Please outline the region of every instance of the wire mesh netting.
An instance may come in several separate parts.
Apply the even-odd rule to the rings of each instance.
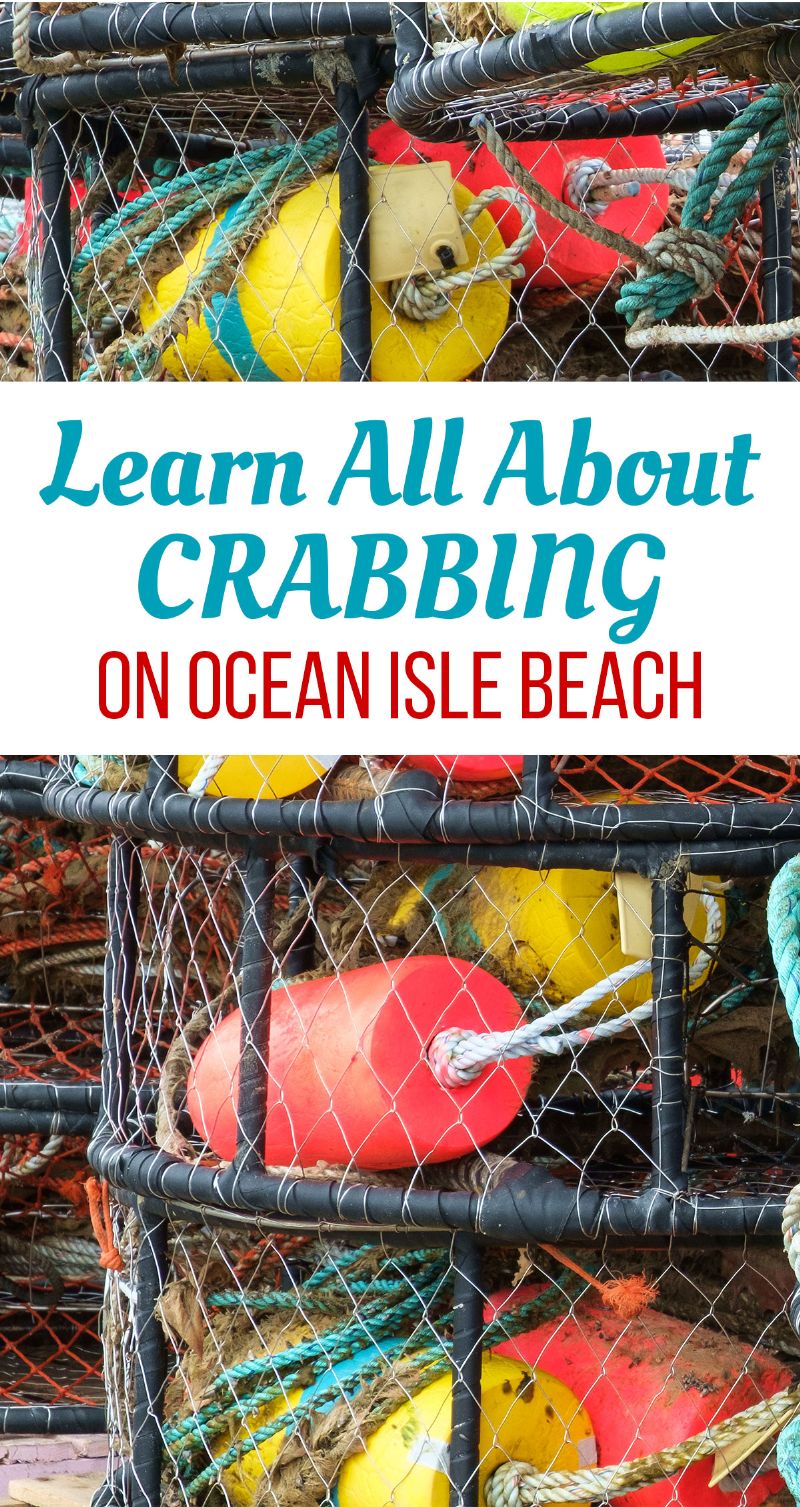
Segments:
[[[86,380],[321,381],[355,377],[404,381],[682,378],[761,379],[770,359],[791,377],[795,351],[762,332],[789,316],[796,258],[795,107],[791,82],[770,86],[775,27],[757,27],[759,5],[739,6],[733,28],[700,47],[667,43],[625,53],[628,64],[553,70],[521,83],[445,86],[409,115],[407,95],[418,70],[447,64],[470,79],[472,54],[503,46],[504,27],[562,20],[561,8],[465,4],[396,7],[406,29],[395,79],[389,8],[369,6],[373,37],[319,36],[326,8],[310,8],[309,41],[277,41],[272,7],[256,7],[237,47],[232,23],[207,4],[200,46],[163,32],[162,47],[126,26],[124,7],[92,7],[108,14],[105,55],[63,25],[71,19],[63,7],[34,32],[39,49],[68,36],[72,48],[39,84],[38,104],[56,124],[39,129],[18,251],[28,262],[39,373]],[[575,6],[579,22],[591,12],[601,26],[610,7]],[[27,351],[17,349],[13,372],[28,369]],[[672,312],[683,336],[663,326]],[[423,61],[411,66],[415,38]]]

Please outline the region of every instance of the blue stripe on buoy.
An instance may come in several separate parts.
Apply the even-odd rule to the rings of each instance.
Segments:
[[[278,377],[267,364],[255,346],[241,308],[238,290],[235,283],[228,294],[216,293],[211,297],[211,307],[205,310],[205,321],[214,346],[243,381],[280,381]],[[206,255],[213,252],[229,218],[233,216],[237,207],[233,205],[227,211],[216,228]]]

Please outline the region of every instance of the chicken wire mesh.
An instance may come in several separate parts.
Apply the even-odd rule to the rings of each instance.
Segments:
[[[530,6],[397,6],[400,67],[388,96],[394,68],[387,7],[363,6],[361,37],[349,9],[333,35],[333,7],[294,7],[306,15],[309,42],[275,41],[278,7],[249,7],[250,29],[214,4],[189,8],[179,27],[174,7],[152,7],[137,34],[120,7],[100,7],[80,46],[82,15],[41,17],[34,37],[42,59],[61,35],[73,47],[21,103],[39,133],[23,243],[29,261],[39,373],[53,379],[219,381],[638,379],[648,377],[755,379],[795,374],[794,345],[762,333],[793,314],[794,112],[792,81],[767,88],[766,46],[775,33],[755,26],[759,5],[732,7],[731,31],[700,51],[645,49],[651,79],[636,65],[634,78],[561,69],[518,86],[455,91],[443,123],[435,92],[415,114],[403,104],[417,70],[487,54],[504,12],[527,12]],[[681,339],[665,334],[658,300],[642,334],[640,305],[655,271],[668,263]],[[690,259],[666,254],[679,240]],[[488,33],[479,49],[464,36]],[[143,64],[133,48],[156,54]]]
[[[678,1143],[657,1127],[653,1104],[667,1043],[651,1035],[654,982],[664,1000],[665,947],[650,948],[666,918],[649,915],[647,896],[606,873],[357,860],[317,873],[300,861],[181,850],[182,882],[153,897],[147,862],[120,854],[118,915],[139,917],[117,959],[116,985],[141,1046],[116,1069],[130,1078],[128,1115],[117,1112],[110,1163],[123,1184],[142,1151],[188,1167],[200,1221],[152,1219],[143,1231],[128,1209],[111,1200],[107,1236],[123,1267],[107,1289],[107,1377],[113,1378],[113,1480],[135,1479],[156,1459],[164,1500],[398,1502],[500,1491],[509,1461],[531,1500],[715,1501],[707,1482],[719,1469],[734,1501],[784,1500],[771,1456],[772,1432],[791,1410],[796,1341],[783,1313],[789,1282],[780,1264],[730,1231],[723,1245],[699,1236],[684,1257],[653,1235],[647,1256],[575,1228],[529,1249],[524,1239],[479,1254],[470,1237],[427,1243],[414,1192],[490,1194],[526,1166],[579,1196],[635,1195],[661,1179],[707,1200],[778,1206],[793,1179],[795,1051],[778,997],[764,923],[765,881],[688,880],[681,904],[690,932],[678,1079],[690,1107]],[[221,1189],[226,1170],[234,1174],[233,1204],[249,1203],[253,1176],[336,1186],[338,1234],[279,1235],[280,1215],[213,1215],[203,1189]],[[355,1244],[342,1194],[358,1186],[400,1192],[411,1228],[401,1243]],[[143,1245],[158,1270],[157,1346],[163,1348],[162,1382],[140,1362],[146,1315],[130,1311]],[[219,943],[213,973],[181,953],[173,968],[171,938],[183,934],[196,888]],[[449,1051],[467,1033],[497,1032],[488,1069]],[[453,1367],[474,1402],[457,1439],[450,1409]],[[659,1459],[626,1475],[582,1476],[654,1452]],[[646,929],[645,957],[631,959],[633,922]],[[738,1422],[697,1444],[684,1442],[735,1415]],[[468,1344],[456,1313],[472,1310]],[[138,1176],[155,1192],[154,1162]],[[231,907],[240,912],[238,938],[228,927]],[[679,1465],[662,1451],[682,1445]]]

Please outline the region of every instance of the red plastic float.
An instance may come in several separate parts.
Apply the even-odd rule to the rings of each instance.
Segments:
[[[539,1367],[567,1385],[588,1410],[594,1426],[600,1466],[623,1462],[674,1445],[784,1389],[792,1380],[791,1373],[770,1357],[724,1335],[651,1310],[629,1324],[601,1305],[582,1302],[575,1317],[555,1319],[498,1347],[500,1353]],[[747,1483],[741,1494],[731,1478],[712,1488],[713,1456],[684,1469],[679,1475],[613,1499],[621,1507],[729,1507],[734,1501],[748,1507],[759,1507],[782,1489],[782,1479],[775,1469],[754,1476],[754,1463],[742,1467],[742,1479]],[[525,1287],[493,1295],[485,1311],[486,1323],[530,1299],[541,1289]]]
[[[421,770],[435,775],[440,778],[450,778],[459,782],[473,783],[490,783],[522,775],[523,756],[497,755],[485,756],[451,755],[429,756],[405,755],[402,760],[403,767]]]
[[[422,955],[390,965],[376,964],[334,977],[273,989],[270,1000],[266,1158],[269,1164],[311,1166],[322,1160],[381,1170],[458,1158],[491,1140],[511,1122],[523,1101],[530,1077],[529,1060],[491,1066],[468,1086],[451,1090],[440,1085],[426,1059],[427,1047],[439,1032],[456,1026],[474,1030],[510,1030],[521,1021],[520,1011],[511,991],[481,968],[458,959]],[[189,1074],[187,1104],[194,1126],[220,1158],[231,1161],[236,1151],[236,1108],[238,1100],[241,1016],[238,1010],[226,1018],[201,1045]]]
[[[537,234],[523,259],[527,282],[540,289],[562,289],[609,278],[623,262],[619,255],[570,229],[537,208]],[[567,183],[573,163],[581,159],[602,159],[611,169],[664,168],[667,163],[658,137],[645,137],[616,140],[591,140],[538,143],[513,143],[513,151],[534,178],[561,200],[568,202]],[[486,189],[512,181],[485,147],[458,143],[432,143],[413,137],[392,123],[381,124],[370,135],[370,147],[381,164],[416,164],[423,161],[449,161],[454,177],[476,196]],[[668,212],[669,192],[666,185],[641,186],[638,196],[614,200],[603,212],[601,224],[643,245],[663,227]],[[487,206],[500,227],[504,239],[509,246],[521,231],[520,212],[500,201]]]

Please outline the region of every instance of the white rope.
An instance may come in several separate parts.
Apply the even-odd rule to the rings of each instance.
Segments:
[[[702,326],[671,326],[664,324],[649,326],[638,319],[626,335],[626,345],[631,349],[637,350],[660,347],[689,346],[765,345],[800,336],[800,315],[777,322],[748,325]]]
[[[562,1471],[541,1472],[524,1462],[512,1461],[497,1468],[487,1481],[484,1491],[486,1507],[543,1507],[549,1503],[598,1502],[630,1493],[655,1482],[659,1483],[696,1462],[724,1449],[751,1434],[762,1433],[772,1427],[775,1432],[798,1413],[798,1392],[796,1388],[789,1388],[768,1399],[764,1399],[730,1418],[713,1425],[679,1444],[638,1459],[601,1467]]]
[[[5,1166],[5,1157],[0,1158],[0,1182],[19,1181],[35,1175],[42,1171],[63,1146],[64,1136],[56,1136],[50,1138],[37,1152],[31,1155],[24,1161]]]
[[[198,772],[188,789],[188,794],[196,799],[204,796],[209,786],[215,778],[229,757],[228,755],[207,755],[204,759]]]
[[[30,39],[31,23],[34,7],[34,0],[16,0],[13,5],[12,44],[12,54],[15,65],[20,72],[33,75],[60,74],[73,68],[78,60],[74,54],[68,53],[59,54],[52,57],[33,56]]]
[[[603,158],[576,159],[565,185],[570,199],[576,208],[593,218],[599,218],[614,200],[638,194],[640,187],[664,185],[681,193],[688,193],[697,176],[698,167],[684,161],[662,168],[633,167],[613,170]],[[738,174],[726,172],[720,180],[711,204],[717,205]]]
[[[516,240],[501,253],[473,267],[446,273],[413,273],[407,278],[391,284],[389,296],[393,311],[418,322],[424,322],[441,317],[451,306],[449,295],[489,280],[517,280],[524,276],[525,269],[520,260],[533,241],[537,228],[536,213],[533,204],[521,190],[509,187],[496,187],[484,191],[473,200],[463,217],[463,224],[469,231],[477,218],[490,203],[503,201],[517,208],[522,218],[522,228]]]
[[[578,997],[532,1022],[526,1022],[510,1032],[476,1032],[455,1028],[439,1033],[428,1048],[428,1060],[437,1079],[444,1087],[455,1088],[471,1083],[487,1067],[496,1063],[528,1057],[555,1056],[594,1040],[611,1038],[652,1015],[653,999],[617,1018],[605,1020],[576,1031],[554,1033],[554,1029],[575,1018],[609,996],[616,996],[616,1004],[621,1005],[618,994],[619,988],[653,971],[651,962],[645,959],[633,962],[593,985]],[[703,894],[701,898],[706,917],[706,935],[689,969],[690,988],[705,973],[722,930],[722,912],[718,901],[713,894]]]

